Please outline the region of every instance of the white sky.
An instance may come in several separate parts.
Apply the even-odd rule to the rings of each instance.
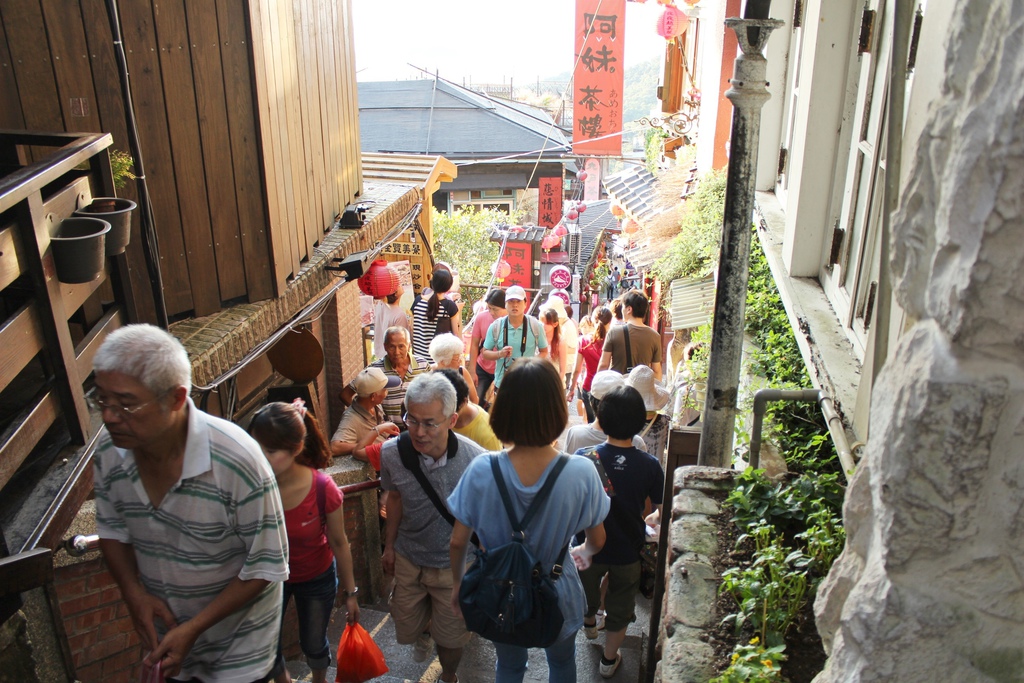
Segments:
[[[413,64],[454,82],[505,83],[511,78],[514,85],[524,85],[571,71],[573,66],[574,0],[515,0],[511,2],[486,0],[352,0],[355,36],[357,77],[359,81],[410,79],[424,77],[423,73],[406,64]],[[655,0],[645,3],[627,2],[625,60],[627,66],[664,54],[665,41],[654,30],[661,7]]]

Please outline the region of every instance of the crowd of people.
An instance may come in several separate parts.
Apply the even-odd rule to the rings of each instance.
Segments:
[[[331,438],[301,401],[263,405],[248,421],[248,430],[200,411],[190,399],[191,375],[187,352],[171,334],[149,325],[130,325],[108,335],[95,358],[95,404],[105,424],[94,459],[97,520],[101,548],[153,665],[172,682],[283,683],[290,681],[279,646],[284,609],[294,597],[299,623],[299,642],[316,682],[325,680],[332,653],[325,633],[335,606],[344,605],[348,622],[359,622],[358,589],[345,527],[342,492],[322,470],[336,457],[353,457],[379,470],[383,526],[382,568],[395,581],[390,606],[397,643],[409,645],[415,662],[437,655],[443,682],[456,682],[463,649],[471,637],[460,611],[459,594],[470,549],[499,547],[513,536],[502,497],[522,516],[554,470],[550,498],[524,531],[526,545],[543,565],[557,566],[558,607],[564,621],[557,640],[545,648],[551,682],[576,681],[575,644],[578,630],[591,640],[606,632],[598,674],[608,679],[616,673],[641,579],[640,551],[648,524],[660,523],[668,393],[661,385],[661,335],[645,324],[649,302],[642,292],[630,290],[576,322],[564,301],[551,296],[531,315],[524,288],[489,289],[461,334],[461,303],[454,300],[452,273],[439,267],[431,278],[431,289],[406,311],[400,307],[400,289],[377,302],[376,358],[348,383],[342,397],[347,406]],[[496,681],[523,681],[529,651],[497,642]],[[571,411],[587,420],[567,430]]]

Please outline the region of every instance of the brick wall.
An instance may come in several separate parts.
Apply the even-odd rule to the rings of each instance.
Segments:
[[[325,361],[325,368],[327,375],[327,388],[330,419],[328,423],[333,433],[344,409],[339,397],[341,390],[364,366],[359,308],[359,290],[357,284],[353,282],[341,287],[322,318]]]
[[[133,683],[139,680],[138,666],[143,656],[142,647],[119,590],[98,554],[87,560],[55,569],[55,585],[77,676],[84,683]]]

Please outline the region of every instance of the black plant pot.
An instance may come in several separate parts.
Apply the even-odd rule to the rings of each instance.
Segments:
[[[106,255],[115,255],[123,252],[130,241],[131,231],[131,212],[138,206],[135,202],[128,199],[112,197],[96,197],[90,204],[74,212],[75,216],[99,218],[110,223],[111,229],[106,238]]]
[[[102,219],[90,217],[72,217],[62,221],[54,234],[50,238],[57,276],[61,282],[73,284],[91,282],[103,272],[105,261],[105,238],[111,229],[110,223]]]

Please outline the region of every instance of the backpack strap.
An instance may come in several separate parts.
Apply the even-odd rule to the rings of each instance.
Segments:
[[[439,496],[437,492],[427,479],[418,460],[418,455],[413,446],[408,432],[403,432],[400,436],[398,442],[399,455],[403,465],[412,472],[425,493],[439,513],[450,525],[454,526],[455,519]],[[454,432],[450,430],[448,440],[448,459],[453,458],[458,451],[458,442]]]
[[[326,512],[326,475],[318,470],[314,470],[314,476],[317,506],[321,523],[322,530],[326,530],[327,513]]]
[[[527,510],[521,522],[517,519],[512,506],[511,497],[501,472],[498,455],[490,458],[491,468],[509,520],[513,529],[513,538],[525,542],[525,528],[536,514],[546,500],[559,476],[569,461],[569,457],[565,455],[559,455],[554,467],[548,476],[544,484],[534,498]],[[551,576],[555,579],[561,576],[565,557],[568,551],[568,547],[564,547],[557,563],[552,567]]]
[[[623,325],[624,341],[625,345],[626,365],[625,374],[629,374],[633,368],[633,361],[631,351],[630,337],[628,328],[629,324],[627,323]]]

